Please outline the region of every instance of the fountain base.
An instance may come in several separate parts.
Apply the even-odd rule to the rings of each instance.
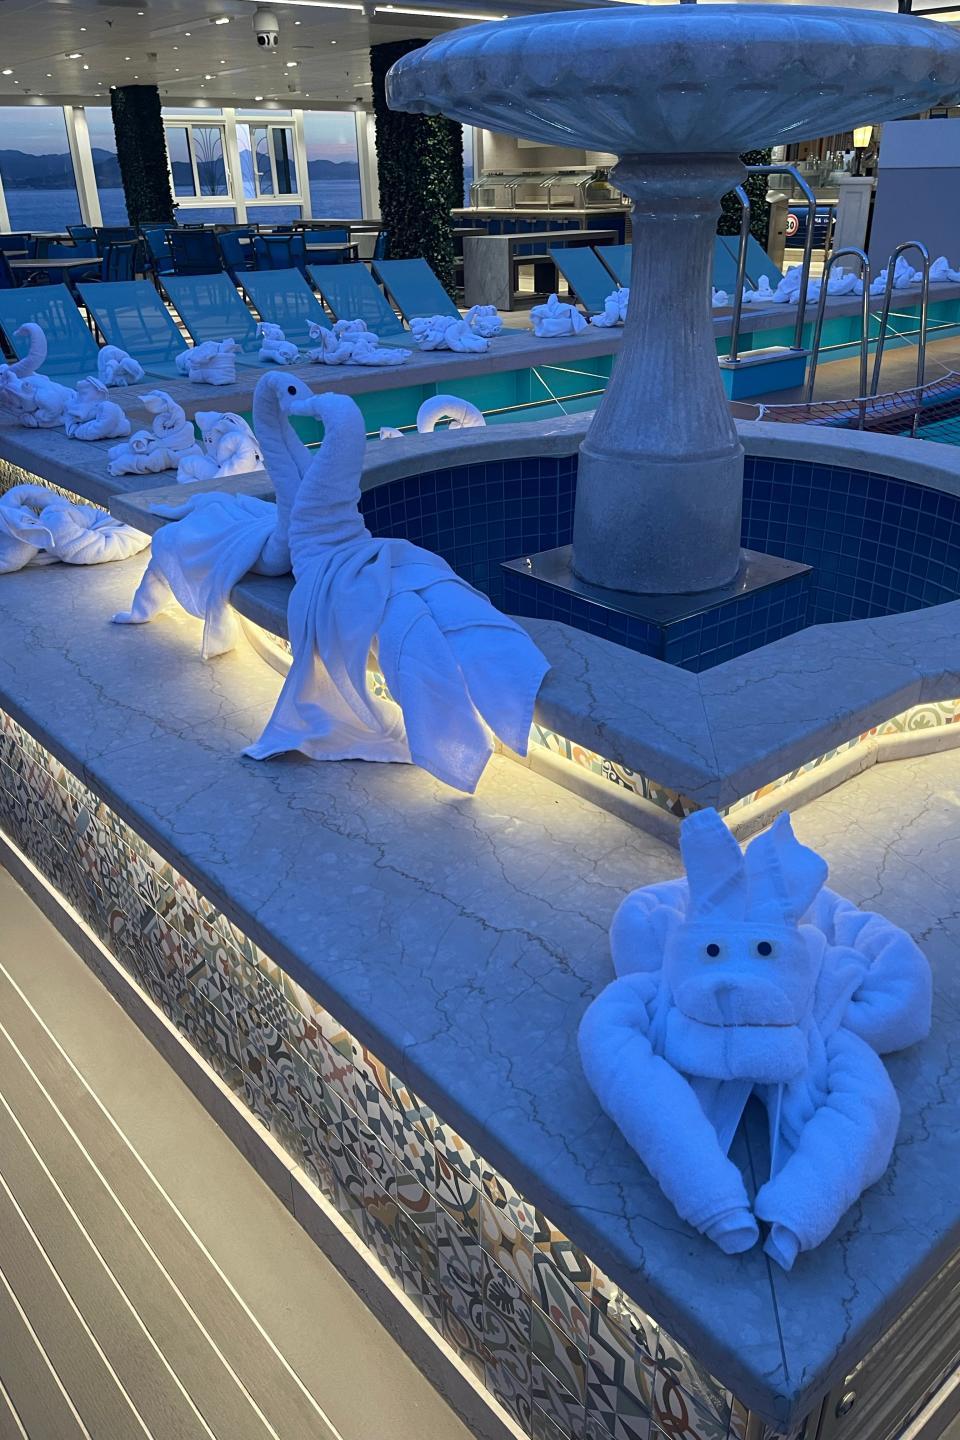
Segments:
[[[733,581],[707,592],[692,594],[639,594],[591,586],[577,577],[573,569],[570,545],[504,562],[504,607],[510,614],[562,622],[691,671],[700,671],[805,628],[811,566],[750,550],[742,550],[739,569]]]

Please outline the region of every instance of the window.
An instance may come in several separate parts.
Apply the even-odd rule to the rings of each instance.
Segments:
[[[362,213],[355,112],[333,112],[305,111],[303,116],[308,168],[308,180],[313,216],[317,218],[330,217],[359,218]]]
[[[0,173],[12,230],[62,230],[65,224],[79,223],[82,219],[62,107],[49,106],[0,106],[0,124],[5,138],[0,153]]]
[[[175,196],[184,198],[216,196],[227,196],[229,192],[224,154],[224,130],[221,124],[167,123],[165,130],[173,187]]]
[[[264,197],[299,194],[294,153],[294,138],[292,126],[241,122],[236,127],[244,200],[254,202]]]
[[[87,107],[85,111],[102,217],[103,225],[127,225],[128,219],[125,196],[122,185],[117,157],[116,140],[111,110],[107,107]]]
[[[467,125],[462,125],[463,139],[464,189],[463,206],[470,206],[470,190],[474,177],[474,127]]]

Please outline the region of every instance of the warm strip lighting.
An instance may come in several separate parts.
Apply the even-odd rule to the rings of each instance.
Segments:
[[[359,3],[347,3],[347,0],[275,0],[276,6],[285,8],[289,6],[302,6],[310,8],[323,8],[364,13],[364,5]],[[260,3],[260,0],[253,0],[253,3]]]
[[[433,9],[400,7],[390,4],[376,5],[373,13],[390,13],[411,16],[419,16],[467,20],[472,21],[502,21],[510,18],[505,14],[493,14],[476,12],[472,13]]]

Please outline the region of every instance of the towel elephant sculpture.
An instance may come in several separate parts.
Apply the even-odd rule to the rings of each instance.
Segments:
[[[889,1163],[899,1121],[899,1099],[879,1055],[916,1043],[929,1032],[932,979],[927,961],[909,936],[880,916],[864,912],[826,887],[827,863],[797,841],[785,814],[744,853],[716,811],[704,810],[682,822],[681,846],[688,879],[650,886],[629,894],[611,923],[611,947],[617,978],[589,1005],[578,1036],[583,1067],[597,1098],[683,1218],[731,1255],[750,1249],[759,1237],[759,1221],[769,1226],[763,1249],[786,1271],[799,1253],[821,1243],[864,1190],[878,1180]],[[769,1175],[751,1203],[743,1176],[728,1153],[750,1095],[757,1095],[768,1113],[770,1136]]]

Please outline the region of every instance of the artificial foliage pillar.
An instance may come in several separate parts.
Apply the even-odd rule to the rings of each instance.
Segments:
[[[117,148],[117,155],[126,202],[129,223],[135,227],[151,221],[172,222],[174,218],[174,204],[170,186],[165,138],[158,87],[146,85],[128,85],[111,90],[111,105]]]
[[[444,117],[392,111],[387,106],[384,81],[389,68],[405,54],[426,44],[425,40],[413,39],[371,46],[371,66],[382,223],[388,234],[388,252],[391,258],[426,258],[450,294],[454,296],[454,254],[451,209],[462,206],[464,181],[462,125]]]
[[[768,242],[770,209],[766,196],[774,176],[753,174],[746,176],[742,183],[751,203],[750,232],[765,249]],[[742,216],[741,202],[733,191],[723,196],[717,230],[720,235],[739,236]],[[739,156],[744,165],[767,165],[771,163],[771,149],[748,151]]]

